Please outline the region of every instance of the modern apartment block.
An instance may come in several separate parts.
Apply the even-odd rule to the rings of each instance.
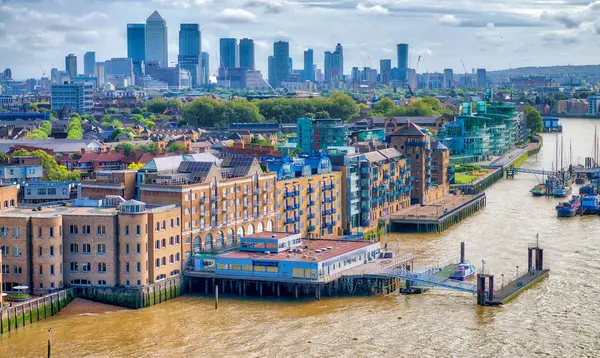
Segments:
[[[51,109],[54,111],[61,111],[67,106],[71,108],[76,112],[80,114],[92,114],[93,101],[92,94],[93,86],[88,84],[80,83],[66,83],[64,84],[53,84],[51,88]]]
[[[332,165],[327,153],[313,153],[309,154],[300,154],[297,159],[286,157],[276,157],[262,158],[269,171],[277,174],[276,191],[276,207],[277,217],[275,231],[280,231],[294,233],[300,233],[302,237],[313,238],[332,238],[342,235],[342,211],[341,172],[332,170]]]
[[[297,121],[297,128],[298,148],[307,153],[316,152],[326,149],[331,146],[334,147],[342,147],[348,145],[348,129],[341,119],[325,119],[299,118]]]
[[[32,182],[41,181],[43,177],[43,167],[39,158],[34,156],[12,156],[9,163],[4,164],[0,164],[0,180],[12,183],[14,182],[20,184],[27,182]]]
[[[449,190],[449,186],[445,182],[441,184],[433,182],[433,166],[434,156],[442,156],[437,158],[436,162],[440,165],[446,161],[445,156],[449,156],[449,152],[442,147],[439,152],[434,155],[432,139],[427,129],[422,128],[411,122],[390,135],[390,144],[410,159],[410,168],[413,180],[411,195],[411,201],[417,204],[426,205],[430,202],[440,198],[447,194]]]

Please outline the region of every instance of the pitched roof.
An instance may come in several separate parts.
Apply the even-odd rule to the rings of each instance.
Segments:
[[[370,162],[374,163],[378,162],[383,161],[387,158],[379,152],[377,151],[372,151],[374,152],[369,152],[364,154],[365,159],[366,159]]]
[[[379,153],[386,157],[386,158],[391,159],[402,157],[402,153],[395,148],[386,148],[388,149],[383,149],[379,150]]]
[[[421,127],[412,122],[409,122],[409,123],[391,134],[391,136],[425,136],[427,135],[423,132]]]
[[[148,20],[164,20],[162,16],[155,10],[148,18]]]
[[[86,153],[80,158],[79,162],[83,163],[95,161],[121,161],[125,159],[125,156],[120,153],[116,152],[111,152],[109,153]]]

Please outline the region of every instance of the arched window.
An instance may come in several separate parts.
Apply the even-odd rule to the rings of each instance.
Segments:
[[[102,263],[102,262],[97,264],[98,268],[98,272],[106,272],[106,263]]]
[[[162,248],[166,248],[166,240],[164,237],[162,240]]]
[[[14,207],[14,199],[11,199],[10,202],[10,206],[13,207]]]
[[[91,271],[91,264],[89,262],[85,262],[87,263],[82,264],[82,272],[87,272]]]
[[[158,257],[155,261],[155,267],[158,267],[156,268],[160,267],[160,260]]]
[[[230,244],[234,242],[234,230],[231,228],[227,230],[227,243]]]
[[[106,252],[106,245],[104,244],[98,244],[97,247],[97,253],[100,254],[105,254]]]
[[[70,246],[70,253],[78,253],[79,251],[78,244],[75,243],[71,243]]]
[[[162,265],[165,266],[166,264],[166,258],[164,255],[162,258]]]
[[[245,236],[244,228],[241,225],[239,228],[238,226],[237,236],[236,240],[238,240],[243,237]]]
[[[201,246],[200,237],[198,236],[196,236],[193,241],[192,250],[194,255],[195,254],[199,254],[201,250]]]
[[[91,229],[90,225],[83,225],[82,228],[82,234],[88,235],[91,234]]]
[[[216,238],[215,245],[216,248],[220,248],[223,246],[224,242],[224,235],[222,231],[219,231]]]
[[[170,228],[173,228],[174,226],[174,219],[171,218],[170,221]]]
[[[97,235],[105,235],[106,233],[106,229],[104,225],[98,225],[97,230]]]
[[[87,244],[82,244],[82,252],[85,253],[91,253],[91,249],[90,244],[89,244],[85,243]]]
[[[160,240],[156,240],[155,243],[155,249],[158,249],[156,250],[160,249]]]
[[[155,231],[159,231],[160,229],[160,223],[158,222],[156,222],[155,229]]]
[[[174,263],[174,256],[172,253],[169,257],[169,262],[170,264]]]
[[[266,230],[270,232],[271,231],[273,230],[273,224],[272,220],[269,220],[267,223],[267,225]]]
[[[164,274],[160,274],[162,275],[158,275],[156,278],[156,281],[160,281],[161,280],[166,279],[166,275]]]
[[[180,253],[176,253],[175,257],[175,261],[178,262],[180,261]]]
[[[180,239],[179,235],[176,235],[175,238],[175,244],[180,244]]]
[[[166,228],[166,220],[163,220],[162,223],[162,230],[165,230]]]
[[[78,232],[78,227],[75,225],[70,225],[69,228],[69,233],[72,234],[77,234]]]
[[[4,201],[4,208],[8,208],[8,201],[6,201],[8,200]]]
[[[252,224],[251,223],[248,227],[247,235],[253,235],[254,233],[254,225]]]
[[[180,274],[180,270],[173,270],[172,272],[171,270],[170,276],[174,276]]]
[[[179,227],[180,225],[180,220],[178,216],[176,219],[176,226]]]
[[[260,222],[257,224],[257,228],[256,232],[259,233],[263,232],[264,231],[263,229],[264,227],[262,222]]]
[[[22,273],[22,269],[20,265],[16,264],[15,264],[13,268],[13,274],[16,275],[21,275]]]
[[[71,262],[70,265],[70,271],[75,272],[77,272],[79,270],[79,266],[77,262]]]
[[[212,243],[212,239],[213,239],[211,234],[210,233],[205,237],[204,244],[204,249],[207,250],[211,250],[213,246]]]
[[[172,235],[169,239],[169,245],[171,246],[175,244],[174,238]]]

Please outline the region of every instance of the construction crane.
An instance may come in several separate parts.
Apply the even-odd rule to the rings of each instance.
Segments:
[[[467,85],[467,72],[466,67],[463,60],[461,58],[461,62],[464,70],[464,74],[465,88],[469,87]]]
[[[417,81],[417,75],[422,56],[420,55],[419,54],[418,58],[414,76],[413,79],[412,87],[408,84],[408,80],[407,82],[407,86],[409,91],[409,95],[410,95],[408,103],[411,104],[415,102],[415,95],[414,90],[416,89]]]
[[[42,72],[42,77],[46,77],[46,73],[44,69],[41,64],[39,65]]]

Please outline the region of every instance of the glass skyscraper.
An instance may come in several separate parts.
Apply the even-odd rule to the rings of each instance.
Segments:
[[[90,76],[90,77],[94,75],[94,66],[96,61],[95,60],[95,52],[93,51],[89,51],[84,54],[84,73],[86,76]]]
[[[69,54],[69,55],[65,57],[65,70],[69,75],[71,80],[77,77],[77,58],[78,57],[73,54]]]
[[[146,45],[145,24],[127,24],[127,57],[131,59],[133,63],[134,71],[135,75],[138,76],[142,75],[144,72],[143,66],[145,59]]]
[[[244,38],[239,41],[239,67],[249,69],[255,70],[255,57],[254,42],[252,39]]]
[[[210,80],[209,78],[210,76],[210,72],[209,53],[207,52],[202,52],[201,55],[201,74],[200,78],[201,80],[201,84],[205,84],[203,85],[209,84]]]
[[[146,24],[145,39],[146,43],[145,50],[145,60],[147,64],[157,65],[160,67],[168,67],[168,44],[167,27],[166,22],[158,12],[154,11],[147,19]]]
[[[384,84],[388,84],[391,80],[392,72],[391,59],[381,59],[380,62],[380,83]]]
[[[314,82],[315,80],[314,72],[313,68],[314,62],[314,56],[313,49],[309,49],[305,51],[304,52],[304,61],[303,80],[306,81],[310,81]]]
[[[398,69],[400,77],[398,79],[401,81],[406,81],[407,79],[408,61],[409,45],[407,44],[397,44]]]
[[[273,87],[279,87],[281,83],[289,80],[290,70],[289,43],[284,41],[278,41],[274,43],[274,66],[275,74]]]
[[[200,77],[201,73],[201,33],[198,24],[181,24],[179,34],[179,50],[178,61],[180,68],[187,70],[190,72],[192,87],[198,87],[201,83]]]
[[[220,38],[220,61],[219,68],[233,68],[237,67],[237,59],[238,55],[237,50],[238,50],[237,45],[237,38]]]

